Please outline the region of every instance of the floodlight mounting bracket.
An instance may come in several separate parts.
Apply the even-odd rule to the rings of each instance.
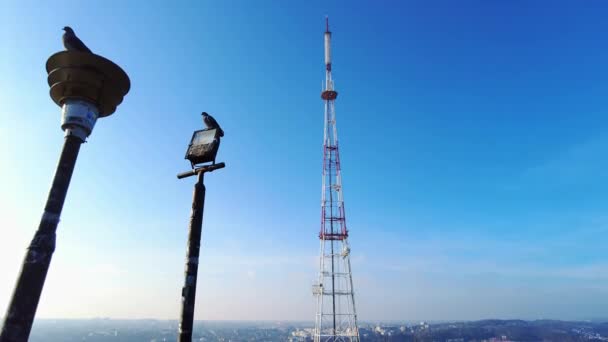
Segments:
[[[188,171],[178,174],[176,178],[181,179],[200,174],[201,173],[211,172],[225,167],[225,163],[221,161],[221,163],[214,164],[201,167]]]

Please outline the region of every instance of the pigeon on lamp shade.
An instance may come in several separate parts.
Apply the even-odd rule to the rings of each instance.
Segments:
[[[68,26],[62,28],[65,32],[62,37],[63,45],[67,51],[76,51],[92,53],[92,52],[75,34],[72,28]]]
[[[221,128],[218,123],[212,116],[205,112],[202,112],[203,120],[203,122],[208,129],[216,129],[218,130],[218,134],[219,138],[224,136],[224,132]]]

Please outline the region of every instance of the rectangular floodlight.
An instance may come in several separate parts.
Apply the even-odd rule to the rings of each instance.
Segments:
[[[194,132],[190,144],[189,144],[185,158],[189,160],[194,168],[195,165],[210,162],[214,162],[216,157],[220,142],[219,137],[216,139],[217,129],[208,129],[206,130],[199,130]]]

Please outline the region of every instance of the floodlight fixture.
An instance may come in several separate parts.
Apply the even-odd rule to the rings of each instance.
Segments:
[[[185,159],[189,160],[193,169],[198,165],[205,163],[212,162],[214,165],[220,142],[217,129],[205,129],[203,130],[198,130],[193,133],[191,141],[187,149]]]

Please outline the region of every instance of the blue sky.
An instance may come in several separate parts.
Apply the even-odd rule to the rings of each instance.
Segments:
[[[334,78],[340,95],[336,104],[357,305],[362,320],[517,318],[605,319],[608,302],[608,239],[607,130],[608,56],[606,2],[443,1],[331,2],[214,1],[184,2],[29,2],[7,1],[0,3],[0,164],[0,214],[4,222],[0,253],[0,309],[6,308],[24,250],[37,226],[61,146],[60,111],[49,98],[44,63],[49,55],[61,49],[61,28],[69,24],[93,51],[119,63],[129,73],[133,87],[115,115],[100,120],[81,151],[58,231],[58,242],[37,317],[177,318],[193,179],[177,181],[175,174],[189,168],[183,156],[192,131],[201,127],[200,112],[204,110],[216,116],[226,132],[218,158],[228,166],[208,177],[196,319],[312,319],[315,308],[310,286],[316,277],[321,181],[323,106],[319,96],[323,77],[323,17],[329,14],[333,35]]]

